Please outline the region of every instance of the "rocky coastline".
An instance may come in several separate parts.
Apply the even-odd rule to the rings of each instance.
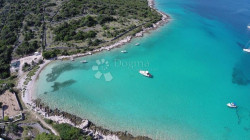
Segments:
[[[32,104],[28,104],[31,109],[36,112],[43,116],[44,118],[49,119],[57,123],[66,123],[78,128],[81,129],[84,134],[92,136],[96,139],[100,139],[119,140],[117,139],[126,140],[150,140],[152,139],[146,136],[134,136],[131,134],[126,132],[118,131],[112,131],[96,125],[92,122],[86,119],[82,119],[82,118],[72,114],[68,113],[64,111],[60,111],[59,109],[52,109],[48,106],[43,103],[42,103],[41,99],[35,99]]]
[[[155,4],[154,0],[148,0],[148,3],[149,7],[155,10],[160,14],[162,15],[162,16],[161,20],[154,24],[153,23],[153,27],[145,28],[143,28],[140,32],[135,34],[135,36],[128,36],[121,40],[109,46],[102,47],[89,52],[76,54],[68,56],[60,56],[56,59],[62,60],[69,59],[73,59],[78,57],[82,57],[96,53],[106,50],[108,51],[115,48],[119,47],[130,42],[133,38],[134,37],[143,37],[144,34],[157,29],[158,28],[169,22],[170,18],[171,20],[170,16],[162,12],[155,9]]]

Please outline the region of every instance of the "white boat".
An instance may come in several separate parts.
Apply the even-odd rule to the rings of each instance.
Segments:
[[[137,46],[138,46],[141,44],[139,43],[134,44]]]
[[[243,49],[243,51],[248,52],[250,52],[250,49]]]
[[[127,51],[126,50],[122,50],[121,53],[127,53]]]
[[[152,75],[147,71],[140,70],[139,73],[147,77],[152,77]]]
[[[81,63],[88,63],[86,62],[88,61],[85,60],[81,61]]]
[[[233,103],[228,103],[227,106],[231,108],[237,108],[237,106],[232,102]]]
[[[250,25],[248,25],[247,28],[250,29]]]

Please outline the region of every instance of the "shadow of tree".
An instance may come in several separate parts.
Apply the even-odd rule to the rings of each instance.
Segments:
[[[4,110],[2,111],[5,111],[10,107],[7,105],[3,105],[2,109]]]

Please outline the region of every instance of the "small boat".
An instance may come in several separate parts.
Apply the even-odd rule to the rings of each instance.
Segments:
[[[137,46],[138,46],[141,44],[139,43],[134,44]]]
[[[250,29],[250,25],[248,25],[247,28]]]
[[[243,49],[243,51],[248,52],[250,52],[250,49]]]
[[[122,50],[121,53],[127,53],[127,51],[126,50]]]
[[[139,73],[147,77],[151,78],[153,76],[147,71],[140,70]]]
[[[81,63],[88,63],[86,62],[88,61],[85,60],[81,61]]]
[[[73,57],[72,56],[71,61],[75,61]]]
[[[227,106],[231,108],[237,108],[237,106],[232,102],[233,103],[228,103]]]

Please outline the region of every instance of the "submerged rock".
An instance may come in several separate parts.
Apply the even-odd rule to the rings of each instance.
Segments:
[[[50,86],[53,88],[53,92],[58,90],[63,87],[69,86],[75,83],[77,81],[73,80],[68,80],[61,83],[62,82],[55,82],[53,86]]]
[[[52,68],[52,72],[46,75],[47,76],[46,81],[48,82],[52,82],[56,80],[63,72],[73,70],[74,68],[72,64],[70,63],[64,63],[66,64],[59,65]]]
[[[234,68],[233,71],[232,78],[232,82],[239,85],[248,85],[250,81],[248,78],[247,80],[247,78],[242,71],[236,68]]]

